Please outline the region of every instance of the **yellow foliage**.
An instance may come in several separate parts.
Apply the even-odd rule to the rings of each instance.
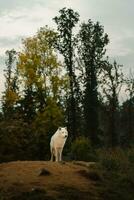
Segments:
[[[8,106],[14,105],[15,103],[19,98],[18,94],[12,90],[10,89],[8,89],[5,94],[4,99],[5,97],[7,104],[8,102]]]
[[[61,92],[61,88],[63,88],[66,83],[65,78],[61,75],[61,71],[63,74],[63,71],[61,67],[61,63],[58,60],[57,55],[54,49],[54,42],[56,41],[57,37],[57,33],[47,27],[40,29],[35,36],[27,38],[23,41],[23,47],[22,52],[19,53],[18,65],[17,66],[23,82],[25,86],[26,87],[30,85],[32,85],[34,88],[47,90],[46,93],[53,97],[58,98],[59,97]]]

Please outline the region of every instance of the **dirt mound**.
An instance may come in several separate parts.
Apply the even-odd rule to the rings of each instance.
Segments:
[[[45,161],[16,161],[18,162],[13,162],[0,164],[0,192],[1,196],[3,195],[5,199],[32,199],[32,200],[36,199],[40,200],[47,199],[63,199],[61,200],[67,199],[69,200],[77,198],[77,199],[97,199],[94,194],[94,189],[95,187],[93,181],[88,179],[84,175],[83,177],[79,171],[83,171],[88,172],[89,168],[89,165],[82,163],[82,164],[70,162],[66,162],[60,163]]]

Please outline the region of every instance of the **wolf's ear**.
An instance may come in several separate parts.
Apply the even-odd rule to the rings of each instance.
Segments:
[[[58,130],[61,130],[61,127],[59,127]]]
[[[67,131],[67,127],[63,127],[66,129]]]

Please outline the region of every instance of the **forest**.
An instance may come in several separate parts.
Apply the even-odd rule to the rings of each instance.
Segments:
[[[0,162],[4,162],[16,160],[50,160],[50,155],[49,144],[52,134],[56,131],[59,126],[68,126],[69,137],[64,152],[64,160],[78,160],[93,161],[97,159],[97,152],[103,150],[120,149],[127,150],[133,148],[134,142],[134,128],[133,124],[134,120],[134,75],[131,70],[128,77],[123,72],[123,66],[117,63],[116,60],[112,62],[107,55],[107,46],[110,41],[108,34],[104,32],[104,27],[98,22],[94,22],[90,19],[86,22],[81,23],[79,13],[71,9],[64,8],[59,11],[59,15],[53,18],[57,29],[50,28],[46,25],[38,30],[33,36],[22,39],[22,46],[19,52],[14,49],[6,50],[5,71],[4,69],[5,83],[5,88],[2,94],[2,98],[0,114]],[[120,96],[123,87],[127,98],[121,103]]]

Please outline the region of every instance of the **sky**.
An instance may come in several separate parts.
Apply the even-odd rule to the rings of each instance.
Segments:
[[[134,0],[0,0],[0,94],[4,88],[4,82],[3,69],[5,68],[4,59],[5,55],[5,51],[13,48],[17,50],[21,50],[21,40],[26,37],[34,35],[40,27],[47,25],[54,28],[55,25],[52,18],[58,15],[58,11],[64,7],[71,8],[80,13],[80,23],[89,19],[95,22],[98,21],[104,26],[104,31],[108,34],[110,39],[110,43],[107,47],[107,54],[111,60],[116,60],[119,64],[123,65],[123,69],[126,75],[130,72],[130,67],[134,72],[134,27],[133,22],[134,18],[134,14],[133,10],[134,6]]]

